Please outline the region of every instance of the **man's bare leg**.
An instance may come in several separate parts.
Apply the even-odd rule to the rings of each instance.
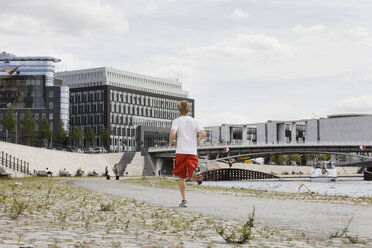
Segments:
[[[182,198],[182,200],[186,200],[185,191],[186,191],[186,187],[185,180],[183,178],[179,177],[178,183],[179,181],[179,186]]]

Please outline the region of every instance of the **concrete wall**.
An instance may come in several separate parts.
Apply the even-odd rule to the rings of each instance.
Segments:
[[[360,141],[367,140],[372,141],[372,116],[363,116],[361,117],[335,118],[320,119],[320,140],[323,141],[347,141],[347,140],[351,141],[355,140]]]
[[[276,144],[277,142],[277,123],[273,123],[269,122],[268,124],[267,122],[268,134],[268,144]]]
[[[305,142],[313,142],[317,141],[317,136],[318,138],[317,131],[317,124],[318,120],[316,119],[312,120],[308,120],[307,122],[306,129],[306,135]]]
[[[42,148],[38,148],[4,142],[0,142],[0,150],[25,161],[29,162],[30,172],[34,170],[44,170],[48,167],[49,170],[53,172],[54,175],[57,175],[60,169],[66,168],[66,170],[73,174],[74,174],[79,167],[86,173],[93,170],[100,174],[105,171],[104,170],[107,165],[111,174],[112,172],[112,167],[119,162],[123,154],[124,153],[96,154],[92,154],[76,153],[53,150]]]
[[[257,125],[257,143],[265,143],[266,141],[265,127],[265,123],[260,123],[258,124]]]

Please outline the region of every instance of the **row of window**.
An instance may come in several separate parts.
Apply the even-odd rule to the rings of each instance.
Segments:
[[[129,105],[111,104],[111,113],[117,113],[134,115],[148,117],[165,119],[169,119],[171,120],[177,118],[179,115],[178,111],[167,110],[150,108],[136,107],[132,105],[128,106]]]
[[[85,115],[71,116],[70,119],[70,124],[73,125],[78,125],[95,124],[103,124],[104,122],[104,115],[102,114],[97,114],[95,115],[91,114],[89,115]]]
[[[113,82],[110,81],[109,84],[111,86],[119,87],[120,88],[125,88],[140,91],[149,92],[161,95],[166,95],[179,97],[183,98],[187,98],[189,96],[186,94],[179,94],[179,93],[163,91],[155,89],[150,89],[150,88],[134,86],[126,84]]]
[[[125,136],[130,137],[135,137],[136,130],[132,128],[118,127],[111,127],[111,135]]]
[[[33,117],[35,121],[39,120],[39,113],[35,113],[34,112]],[[19,119],[22,120],[24,119],[24,115],[26,115],[24,113],[20,113],[19,115]],[[53,120],[53,113],[49,113],[49,120]],[[17,120],[18,118],[18,113],[14,113],[14,119]],[[46,113],[42,113],[41,118],[42,120],[45,116],[45,119],[47,115]],[[4,119],[3,118],[3,113],[0,113],[0,120]]]
[[[99,71],[97,72],[93,72],[81,73],[66,75],[61,76],[57,74],[57,77],[63,79],[61,80],[65,79],[67,81],[73,81],[89,79],[99,78],[103,78],[104,76],[104,75],[103,71]]]
[[[70,113],[73,114],[93,113],[100,112],[104,112],[104,103],[103,101],[98,103],[93,103],[74,105],[70,106]]]
[[[104,97],[104,91],[102,90],[98,90],[100,91],[89,91],[83,92],[71,93],[70,99],[70,103],[83,103],[97,101],[103,101]]]
[[[160,81],[139,77],[127,75],[126,74],[116,73],[108,71],[108,73],[107,71],[108,77],[116,78],[126,80],[142,83],[146,85],[150,84],[151,85],[159,87],[173,88],[177,89],[181,89],[181,85],[173,84],[161,81]]]
[[[132,104],[145,106],[156,107],[167,109],[172,109],[177,110],[177,107],[178,101],[174,100],[165,99],[161,98],[151,97],[140,95],[127,93],[123,93],[115,91],[111,91],[110,97],[110,101],[113,102],[127,103]]]

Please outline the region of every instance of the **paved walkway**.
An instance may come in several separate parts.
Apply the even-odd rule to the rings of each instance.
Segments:
[[[322,203],[291,200],[264,199],[247,197],[242,197],[215,192],[211,193],[204,193],[193,191],[187,191],[187,198],[189,207],[183,211],[190,211],[223,218],[234,219],[245,222],[254,205],[256,210],[255,220],[262,224],[298,231],[309,232],[318,234],[329,235],[338,231],[345,227],[352,216],[355,216],[349,227],[350,235],[356,235],[360,238],[371,238],[372,228],[372,206],[358,206],[338,204]],[[181,198],[180,194],[178,190],[145,187],[140,185],[125,184],[114,180],[106,180],[103,178],[96,178],[92,179],[77,179],[73,181],[77,186],[97,192],[148,202],[154,205],[171,208],[177,208]]]

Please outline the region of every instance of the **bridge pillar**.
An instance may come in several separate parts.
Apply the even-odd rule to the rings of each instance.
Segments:
[[[161,174],[161,169],[166,159],[164,158],[156,158],[155,165],[156,166],[155,170],[155,174],[156,176],[160,176]]]

